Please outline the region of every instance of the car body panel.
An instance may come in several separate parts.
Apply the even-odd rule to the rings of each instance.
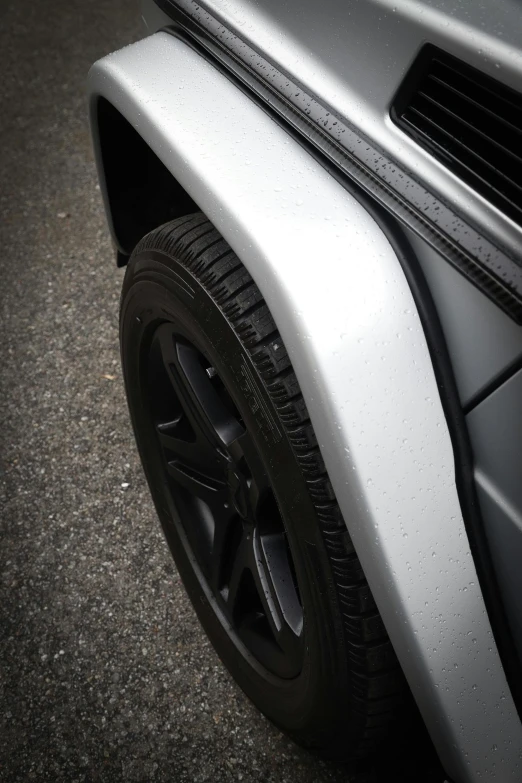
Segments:
[[[479,500],[483,509],[483,516],[498,579],[510,617],[517,619],[512,625],[517,643],[522,650],[522,479],[521,475],[522,457],[522,369],[515,374],[472,410],[467,417],[468,430],[476,456],[475,469]]]
[[[456,781],[518,780],[522,731],[497,650],[478,581],[457,495],[453,451],[426,340],[410,288],[391,244],[370,214],[293,139],[242,91],[183,42],[166,33],[158,33],[95,63],[89,77],[93,132],[102,188],[105,182],[95,112],[101,95],[123,114],[221,232],[249,270],[264,295],[291,356],[336,494],[380,611],[410,685],[446,769]]]
[[[413,238],[415,246],[422,247],[422,254],[426,261],[426,273],[439,309],[450,351],[454,360],[454,370],[463,406],[472,405],[476,397],[486,391],[491,382],[507,371],[518,358],[522,361],[522,328],[501,313],[480,295],[467,286],[440,261],[441,238],[431,242],[432,252],[426,242],[418,241],[410,226],[407,232]],[[264,28],[250,25],[246,36],[242,27],[237,38],[229,30],[219,26],[201,6],[189,0],[156,0],[164,5],[169,3],[174,19],[183,19],[183,10],[191,14],[190,19],[209,32],[210,38],[243,63],[245,68],[252,68],[274,91],[285,90],[285,79],[274,70],[270,71],[270,61],[255,55],[262,48]],[[440,201],[435,205],[429,191],[417,190],[411,204],[419,203],[423,215],[431,214],[433,219],[441,227],[445,226],[446,235],[459,236],[460,250],[482,247],[482,253],[489,257],[493,269],[500,269],[501,256],[495,256],[498,251],[470,226],[460,225],[455,213],[449,213],[442,219],[444,208]],[[416,186],[412,179],[405,179],[403,173],[398,177],[391,177],[390,172],[396,170],[395,158],[391,158],[388,163],[378,150],[378,134],[371,138],[373,146],[369,148],[367,165],[374,156],[379,162],[373,174],[385,177],[387,184],[397,188],[401,182],[402,195],[411,194]],[[359,155],[361,149],[367,149],[363,137],[350,137],[350,143],[345,143],[349,134],[342,135],[348,128],[339,121],[340,115],[324,115],[324,111],[313,120],[320,129],[335,118],[334,126],[342,127],[338,140],[344,142],[344,150],[355,149],[362,163],[364,156]],[[152,0],[148,0],[144,5],[145,18],[150,31],[173,25],[173,20],[163,13]],[[368,8],[372,2],[352,4],[344,4],[344,8],[357,6],[357,14],[362,14],[361,7],[366,7],[366,14],[357,19],[362,23],[366,18],[367,30],[363,26],[355,27],[351,33],[359,46],[359,38],[369,39],[376,33],[371,24],[372,17]],[[425,185],[427,189],[432,188],[429,179],[429,167],[415,166],[414,178],[426,180]],[[359,85],[365,93],[364,100],[372,103],[371,78],[368,83]],[[215,3],[215,13],[219,16],[230,9],[230,4]],[[305,122],[300,131],[317,142],[317,134],[308,129]],[[255,49],[249,50],[240,42],[249,37]],[[384,199],[388,209],[394,210],[396,202]],[[397,218],[404,221],[406,213],[400,210],[395,212]],[[384,123],[388,121],[389,104],[381,118]],[[292,100],[293,90],[286,90],[285,101]],[[273,102],[268,93],[264,100],[273,107]],[[244,10],[245,19],[249,18],[248,3]],[[475,207],[481,198],[474,193]],[[452,178],[451,173],[444,168],[446,178]],[[319,34],[318,50],[324,42]],[[452,193],[446,188],[445,201]],[[303,56],[312,56],[313,52],[307,50]],[[296,94],[305,94],[299,86]],[[294,32],[297,36],[300,29],[297,25]],[[352,110],[356,109],[359,103],[353,103]],[[352,82],[358,84],[355,73]],[[388,58],[388,48],[383,56]],[[346,41],[351,40],[347,31]],[[325,25],[330,24],[325,16]],[[354,117],[349,114],[349,123]],[[415,163],[414,159],[408,159],[410,163]],[[480,217],[475,209],[474,216]],[[482,221],[481,230],[486,226]],[[418,48],[423,43],[419,39]],[[327,65],[335,65],[335,60]],[[454,307],[458,299],[460,305]],[[390,99],[394,96],[391,90]],[[470,322],[466,325],[467,316]]]
[[[511,54],[510,65],[516,64],[521,27],[505,33],[505,28],[514,20],[512,4],[503,2],[491,8],[473,6],[463,15],[445,1],[406,3],[391,7],[396,40],[387,40],[386,48],[375,47],[388,35],[375,21],[375,2],[327,3],[327,15],[311,4],[300,5],[299,22],[291,26],[292,39],[284,53],[288,56],[292,46],[301,53],[300,65],[320,53],[324,54],[323,69],[314,72],[325,92],[317,93],[279,62],[274,65],[274,40],[267,47],[262,40],[267,27],[280,20],[283,39],[294,9],[292,2],[264,4],[262,19],[248,3],[240,8],[241,26],[226,18],[236,3],[209,2],[202,6],[193,0],[154,0],[172,15],[170,27],[178,35],[188,34],[188,39],[248,88],[334,164],[334,171],[343,172],[400,222],[415,251],[436,305],[463,409],[468,412],[522,366],[522,317],[514,299],[520,301],[522,243],[518,242],[518,257],[509,258],[501,248],[506,238],[499,225],[486,221],[480,210],[481,196],[470,188],[468,204],[475,203],[470,212],[452,185],[461,180],[441,164],[442,187],[430,180],[430,166],[417,165],[415,158],[403,159],[391,145],[385,149],[380,142],[381,125],[356,128],[358,103],[353,102],[348,118],[326,101],[332,69],[350,87],[359,91],[362,102],[373,110],[383,96],[374,88],[375,69],[384,68],[382,84],[389,87],[389,49],[401,42],[400,51],[393,51],[399,63],[411,45],[421,49],[426,42],[443,46],[447,39],[440,37],[441,28],[451,30],[452,46],[445,47],[470,64],[479,65],[470,47],[480,25],[482,36],[489,39],[486,61],[508,40]],[[497,540],[491,544],[496,528],[494,518],[486,520],[489,537],[485,537],[471,492],[466,494],[468,527],[486,596],[512,686],[521,709],[522,646],[513,642],[522,639],[522,617],[511,600],[505,574],[495,575],[489,550],[492,545],[508,559],[522,553],[522,534],[508,539],[499,526]],[[367,76],[359,72],[350,58],[362,49],[371,50],[376,66]],[[337,41],[330,38],[331,19],[338,20],[346,47],[344,60]],[[390,87],[390,97],[381,118],[383,126],[389,122],[394,93]],[[498,72],[497,87],[509,81],[499,59],[494,65]],[[315,44],[306,45],[310,31],[303,19],[312,20]],[[458,448],[459,467],[469,460]],[[491,512],[491,504],[482,504],[482,516]],[[423,325],[432,333],[431,315]],[[347,82],[346,64],[354,66]],[[474,448],[487,448],[485,441],[478,441]],[[476,452],[475,457],[480,462],[486,455]],[[462,279],[443,260],[461,272]],[[342,25],[350,16],[356,23]],[[389,9],[389,3],[379,2],[381,7]],[[408,70],[406,65],[396,86]],[[520,103],[512,94],[513,106]],[[435,197],[438,187],[443,199]],[[494,281],[483,273],[493,273]]]
[[[423,169],[410,170],[383,150],[349,121],[333,110],[321,95],[316,95],[276,65],[261,52],[246,42],[193,0],[154,0],[173,16],[170,31],[186,40],[244,87],[324,156],[337,171],[357,184],[400,222],[412,229],[427,241],[450,263],[482,290],[517,323],[522,324],[522,244],[510,249],[504,248],[502,237],[492,233],[491,226],[474,222],[446,199],[441,198],[426,180],[422,180]],[[355,36],[364,36],[366,31],[358,27],[352,29]],[[409,72],[406,78],[411,87],[415,76]],[[367,31],[370,42],[372,28]],[[500,89],[511,90],[505,84]]]
[[[294,80],[338,116],[345,119],[380,150],[412,172],[447,203],[452,204],[474,224],[494,235],[502,245],[519,255],[522,239],[522,229],[476,193],[393,123],[390,117],[390,105],[408,70],[423,45],[428,41],[518,90],[522,81],[522,28],[519,5],[512,0],[482,3],[468,2],[457,4],[452,0],[332,0],[300,2],[297,11],[295,0],[204,0],[172,0],[173,4],[197,16],[204,25],[207,11],[275,66]],[[144,7],[146,19],[153,0],[148,0]]]

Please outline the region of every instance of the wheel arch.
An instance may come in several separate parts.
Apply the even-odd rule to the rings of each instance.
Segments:
[[[198,207],[181,184],[130,122],[107,98],[101,95],[94,95],[91,100],[91,129],[107,218],[115,246],[118,266],[124,266],[138,242],[147,233],[160,225],[178,217],[197,211]]]
[[[446,769],[458,781],[474,781],[495,763],[498,779],[509,780],[519,761],[515,749],[521,745],[521,730],[490,627],[466,533],[456,487],[453,451],[429,352],[413,296],[393,247],[370,214],[252,100],[184,43],[161,32],[98,62],[91,71],[89,83],[95,151],[111,228],[122,261],[130,250],[140,217],[137,212],[159,181],[146,166],[141,186],[130,201],[113,186],[104,166],[112,153],[124,169],[127,157],[118,141],[118,124],[134,139],[146,162],[149,152],[172,175],[162,194],[172,199],[169,209],[183,209],[187,198],[204,211],[245,264],[267,301],[294,365],[345,520],[401,664]],[[108,132],[98,117],[106,110],[105,101],[119,116]],[[490,753],[495,743],[502,748],[504,776],[499,777],[498,755]],[[151,209],[155,225],[164,221]]]

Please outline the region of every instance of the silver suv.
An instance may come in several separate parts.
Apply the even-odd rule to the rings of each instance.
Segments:
[[[445,0],[203,0],[145,0],[146,38],[95,63],[89,77],[92,131],[105,205],[119,264],[127,267],[121,302],[121,352],[131,420],[157,512],[186,589],[217,652],[245,693],[273,722],[298,742],[332,759],[366,756],[408,726],[408,714],[418,707],[447,775],[456,783],[522,781],[522,327],[522,8],[513,0],[458,3]]]

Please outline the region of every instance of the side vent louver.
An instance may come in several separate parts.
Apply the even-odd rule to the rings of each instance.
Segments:
[[[489,201],[518,223],[522,225],[522,96],[504,85],[456,59],[432,47],[426,47],[412,68],[394,103],[391,116],[401,128]]]

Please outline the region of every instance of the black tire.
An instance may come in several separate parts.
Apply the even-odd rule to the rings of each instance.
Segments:
[[[258,708],[296,741],[333,759],[365,756],[390,735],[392,723],[399,717],[407,688],[402,674],[340,512],[290,360],[268,308],[247,270],[202,213],[174,220],[145,236],[135,249],[127,269],[122,293],[120,329],[123,370],[133,427],[154,502],[179,571],[203,627],[229,671]],[[241,426],[240,467],[225,446],[207,454],[206,448],[215,448],[214,429],[228,443],[214,422],[228,416],[226,426]],[[282,565],[279,573],[264,549],[268,534],[277,537]],[[193,464],[198,443],[217,471],[231,464],[222,481],[205,462],[205,470]],[[262,542],[263,557],[252,567],[249,541]],[[297,597],[305,624],[289,619]],[[228,543],[221,548],[216,531],[226,525]],[[289,594],[276,605],[290,568]],[[215,504],[213,499],[227,491],[232,503]],[[197,499],[194,482],[205,487],[204,503]],[[206,409],[209,394],[217,409]],[[263,599],[258,585],[268,586]],[[192,431],[183,435],[181,422]]]

